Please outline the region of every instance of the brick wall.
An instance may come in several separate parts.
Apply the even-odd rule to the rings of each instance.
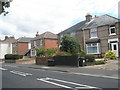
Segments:
[[[28,43],[23,42],[25,43],[21,42],[19,42],[18,45],[18,54],[23,54],[27,49],[28,51]]]
[[[58,40],[54,39],[44,39],[44,48],[58,48]]]

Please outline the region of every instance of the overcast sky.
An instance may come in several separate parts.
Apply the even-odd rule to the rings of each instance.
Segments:
[[[4,39],[5,34],[6,35],[10,36],[14,35],[15,37],[16,38],[24,36],[31,37],[35,37],[36,32],[39,32],[39,34],[43,33],[47,31],[48,31],[52,32],[56,34],[62,31],[79,22],[83,20],[85,20],[85,16],[88,12],[89,13],[94,16],[96,15],[100,16],[101,15],[108,14],[115,17],[118,17],[118,4],[119,0],[13,0],[13,2],[11,2],[11,7],[7,10],[9,10],[9,14],[6,16],[0,15],[0,39]]]

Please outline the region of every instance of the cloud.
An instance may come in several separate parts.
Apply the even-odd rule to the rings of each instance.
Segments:
[[[58,33],[78,22],[85,19],[85,15],[88,13],[90,13],[93,15],[110,14],[114,16],[117,16],[118,10],[118,2],[119,0],[79,0],[13,0],[12,4],[11,2],[11,7],[8,9],[10,13],[5,17],[4,16],[0,16],[0,38],[4,36],[5,35],[15,35],[15,37],[19,37],[24,36],[34,37],[37,31],[40,33],[44,33],[46,31],[50,31],[57,34]]]

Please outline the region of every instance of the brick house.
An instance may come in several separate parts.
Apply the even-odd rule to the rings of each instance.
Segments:
[[[0,59],[4,59],[4,55],[7,54],[12,54],[12,44],[15,40],[14,36],[9,36],[11,37],[5,36],[5,39],[4,40],[0,40]]]
[[[39,48],[58,48],[58,36],[57,35],[50,32],[46,32],[40,35],[39,35],[37,31],[36,37],[33,39],[32,38],[31,45],[31,56],[36,56],[36,50],[34,49]]]
[[[120,24],[119,19],[116,18],[106,14],[105,15],[92,17],[92,15],[88,15],[90,14],[86,15],[86,20],[83,21],[69,28],[64,31],[59,33],[59,36],[60,38],[63,37],[64,34],[68,34],[69,35],[77,38],[80,43],[83,50],[88,54],[93,54],[97,56],[98,57],[103,57],[105,53],[109,50],[115,51],[116,52],[116,56],[119,57],[120,57]]]
[[[31,48],[31,39],[33,38],[26,37],[23,37],[19,38],[12,43],[12,49],[13,49],[12,53],[15,54],[25,55]]]

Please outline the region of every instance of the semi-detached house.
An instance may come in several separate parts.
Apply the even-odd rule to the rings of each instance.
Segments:
[[[92,17],[93,16],[89,14],[87,15],[86,16],[86,20],[82,21],[71,27],[63,31],[58,34],[60,39],[62,38],[64,34],[67,34],[73,37],[76,37],[80,43],[83,50],[88,54],[93,54],[97,56],[98,57],[103,57],[105,53],[109,50],[115,51],[116,52],[116,56],[119,57],[120,57],[120,21],[119,19],[106,14],[105,15]]]

